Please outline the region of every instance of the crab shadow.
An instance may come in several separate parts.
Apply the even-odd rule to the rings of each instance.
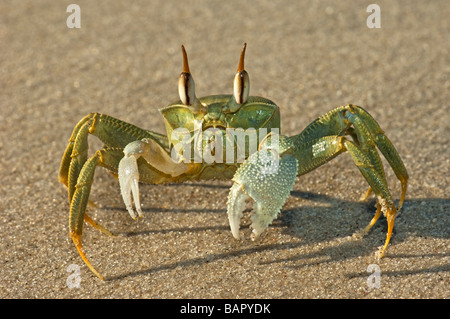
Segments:
[[[310,204],[283,210],[271,226],[292,237],[292,242],[244,244],[242,248],[200,257],[191,258],[171,263],[165,263],[155,267],[108,277],[107,280],[115,280],[166,271],[181,267],[187,268],[197,265],[273,251],[290,250],[313,244],[320,244],[321,249],[317,249],[311,252],[301,253],[285,258],[277,258],[278,254],[274,254],[274,259],[262,262],[263,265],[277,264],[290,268],[300,268],[321,263],[331,263],[350,258],[355,258],[365,256],[373,256],[378,247],[383,244],[387,230],[387,224],[385,218],[381,217],[366,236],[360,239],[340,241],[338,245],[327,246],[326,243],[337,238],[348,238],[359,229],[367,225],[375,211],[375,199],[364,202],[348,201],[326,195],[307,192],[293,191],[291,196],[304,200]],[[411,236],[450,238],[449,222],[450,200],[446,199],[414,199],[405,201],[401,212],[396,220],[396,224],[406,225],[406,231],[400,236],[394,228],[394,235],[390,245],[406,240]],[[188,232],[196,233],[211,230],[217,230],[229,232],[229,226],[225,221],[223,225],[188,227],[176,227],[164,230],[149,230],[121,233],[125,236],[150,236],[155,233]],[[144,209],[144,212],[159,213],[172,212],[189,213],[215,213],[226,214],[226,209],[209,210],[192,208],[188,209],[163,209],[155,207]],[[388,276],[407,275],[419,273],[426,273],[449,272],[450,268],[449,264],[444,264],[439,267],[433,267],[416,270],[407,269],[384,274]],[[330,224],[326,217],[334,211],[341,211],[350,208],[359,213],[355,220],[355,216],[343,214],[339,215],[340,222],[332,224],[333,232],[324,232],[320,224]],[[441,253],[392,255],[388,253],[386,258],[403,258],[444,257],[449,257],[450,253]],[[318,223],[317,227],[307,228],[302,228],[302,221],[313,218]],[[368,275],[366,271],[359,273],[349,273],[345,275],[349,278]],[[408,223],[409,216],[420,216],[421,222]],[[226,186],[212,186],[207,184],[200,186],[208,187],[229,188]],[[378,229],[377,234],[371,236],[371,232]],[[248,227],[250,223],[244,224],[240,228]],[[357,228],[353,229],[349,226],[356,224]],[[427,206],[427,212],[423,213],[423,208]],[[380,231],[384,235],[379,238]],[[119,209],[111,207],[106,209]]]

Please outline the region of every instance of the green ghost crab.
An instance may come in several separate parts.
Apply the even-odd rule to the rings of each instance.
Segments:
[[[83,225],[85,221],[108,235],[113,234],[86,215],[86,209],[96,167],[101,166],[117,175],[125,205],[132,218],[143,217],[139,197],[139,182],[155,184],[178,183],[189,180],[231,179],[233,183],[228,197],[227,212],[233,238],[239,238],[240,221],[247,199],[254,202],[255,212],[252,218],[252,239],[258,237],[277,216],[293,188],[296,178],[317,168],[342,153],[348,152],[369,185],[369,189],[363,197],[367,197],[372,191],[377,197],[377,209],[374,217],[361,233],[365,233],[371,228],[382,213],[387,217],[388,229],[385,244],[377,253],[380,258],[384,255],[392,233],[396,212],[402,207],[407,187],[408,173],[397,151],[373,117],[361,107],[353,105],[340,106],[319,117],[306,127],[300,134],[288,137],[280,134],[280,109],[275,103],[265,98],[249,95],[249,77],[244,68],[245,45],[244,45],[235,77],[233,95],[214,95],[197,98],[193,78],[189,69],[186,51],[182,45],[183,71],[180,76],[178,85],[180,100],[160,110],[166,125],[167,136],[143,129],[104,114],[92,113],[81,119],[74,129],[62,159],[58,179],[67,186],[70,206],[69,223],[70,235],[83,260],[93,273],[104,279],[87,259],[81,241]],[[401,183],[402,192],[398,208],[396,208],[388,187],[382,163],[377,149],[382,153]],[[96,135],[105,146],[88,159],[88,134]]]

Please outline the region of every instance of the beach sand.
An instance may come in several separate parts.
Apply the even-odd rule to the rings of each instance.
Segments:
[[[0,298],[445,298],[449,298],[450,208],[450,140],[450,51],[449,26],[450,7],[447,1],[379,1],[381,28],[368,28],[367,1],[302,1],[171,1],[76,1],[81,9],[81,28],[67,28],[69,1],[23,1],[18,5],[0,2],[0,127],[0,235]],[[368,185],[347,153],[299,179],[278,218],[255,243],[250,238],[251,210],[244,211],[241,241],[232,238],[225,206],[231,181],[190,182],[178,185],[140,185],[144,217],[136,222],[130,218],[122,201],[118,181],[103,169],[97,169],[90,199],[98,206],[88,208],[89,215],[119,236],[112,238],[85,224],[83,242],[89,260],[108,279],[102,282],[84,265],[69,236],[67,191],[57,178],[60,161],[74,125],[84,116],[92,112],[104,113],[162,134],[166,130],[158,109],[178,99],[177,78],[182,69],[180,44],[186,46],[198,96],[231,93],[242,43],[247,42],[245,66],[251,81],[250,94],[269,98],[280,106],[282,134],[296,135],[314,119],[337,106],[351,103],[364,107],[377,120],[405,162],[410,178],[404,207],[396,220],[394,232],[385,258],[377,260],[374,253],[385,241],[387,226],[383,217],[363,239],[352,239],[353,234],[367,225],[375,212],[375,197],[359,202]],[[400,183],[384,160],[387,179],[396,202],[400,196]],[[103,146],[95,137],[89,138],[92,153]]]

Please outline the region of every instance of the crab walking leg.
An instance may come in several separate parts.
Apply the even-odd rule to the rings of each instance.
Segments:
[[[69,143],[66,148],[62,159],[59,171],[59,176],[58,174],[59,181],[68,187],[69,182],[68,180],[69,170],[72,160],[72,154],[74,147],[75,141],[77,137],[80,130],[89,119],[90,119],[88,115],[79,121],[79,123],[75,127],[71,136],[69,140]],[[84,163],[87,159],[87,156],[81,161]]]
[[[120,148],[108,148],[97,151],[94,155],[85,162],[79,174],[72,199],[70,204],[69,225],[70,235],[80,255],[85,263],[92,272],[100,278],[105,279],[100,274],[90,263],[85,254],[81,241],[83,225],[83,221],[87,222],[96,228],[109,235],[113,234],[90,218],[86,213],[86,208],[96,167],[100,166],[114,172],[120,171],[120,166],[123,156],[123,150]],[[170,177],[161,173],[144,161],[138,163],[136,171],[140,170],[144,181],[149,182],[161,183],[165,182],[174,181]],[[138,197],[137,188],[137,180],[136,185],[132,186]]]
[[[147,131],[109,116],[97,113],[91,113],[83,118],[75,127],[70,138],[62,159],[59,172],[59,181],[67,186],[70,206],[69,223],[70,236],[85,263],[98,277],[103,278],[92,266],[87,259],[82,246],[81,241],[83,222],[86,222],[109,236],[113,234],[93,220],[86,213],[86,206],[89,202],[89,196],[96,166],[103,166],[115,174],[118,170],[119,162],[123,155],[123,148],[132,141],[145,138],[151,139],[163,149],[168,145],[167,139],[164,135]],[[168,181],[167,177],[145,163],[140,167],[143,172],[143,181],[158,183]],[[105,144],[105,148],[97,152],[88,161],[88,138],[89,134],[96,136]]]
[[[370,229],[376,222],[381,215],[382,211],[381,208],[382,208],[380,203],[377,203],[376,208],[376,212],[374,216],[370,222],[364,229],[353,234],[353,237],[356,238],[361,238],[366,234],[367,234]]]
[[[60,182],[67,186],[69,195],[69,203],[73,195],[75,184],[82,167],[87,160],[88,144],[88,135],[91,134],[98,137],[107,147],[114,147],[123,148],[132,141],[139,140],[146,138],[151,138],[164,147],[168,149],[168,141],[167,137],[161,134],[141,129],[135,126],[104,114],[92,113],[81,119],[74,129],[70,138],[62,159],[58,177]],[[118,171],[116,166],[114,171]]]
[[[379,258],[383,257],[390,240],[392,234],[396,213],[396,209],[387,186],[387,182],[385,178],[383,170],[379,169],[374,158],[378,157],[378,160],[381,161],[375,149],[371,149],[370,154],[372,156],[367,156],[360,148],[350,141],[345,141],[345,145],[356,165],[369,184],[371,188],[378,198],[378,203],[376,215],[369,225],[366,228],[367,232],[370,229],[377,219],[379,215],[379,208],[383,212],[386,217],[388,225],[388,232],[387,232],[385,244],[381,250],[377,253]]]
[[[377,195],[380,196],[391,203],[392,201],[384,174],[380,158],[375,148],[369,148],[363,151],[353,142],[342,136],[326,136],[310,140],[299,146],[294,149],[293,155],[299,162],[298,175],[302,175],[324,164],[345,151],[349,152],[355,164],[359,169]]]
[[[59,172],[59,180],[68,187],[69,204],[71,202],[80,172],[88,157],[88,135],[91,134],[98,137],[109,149],[114,148],[121,149],[134,140],[146,138],[151,139],[163,149],[168,145],[167,137],[161,134],[141,129],[135,126],[106,115],[97,113],[91,113],[83,118],[76,126],[72,134],[62,159]],[[145,180],[152,182],[161,180],[163,177],[150,167],[145,168],[146,172]],[[118,161],[124,156],[121,150],[120,155],[117,160],[117,150],[115,154],[117,161],[107,167],[111,172],[117,173]],[[101,230],[94,221],[86,220],[93,226]]]
[[[407,182],[409,177],[405,166],[397,151],[392,143],[378,124],[369,113],[362,108],[352,105],[348,106],[351,114],[349,117],[357,127],[359,123],[364,123],[364,125],[368,130],[376,145],[391,166],[397,178],[401,183],[402,192],[399,204],[398,210],[400,210],[404,201],[407,188]],[[368,195],[366,192],[366,198]]]
[[[68,192],[69,202],[71,201],[73,196],[79,175],[88,157],[88,145],[89,123],[85,122],[78,131],[75,137],[72,149],[71,155],[71,159],[68,172],[68,186]]]
[[[399,210],[404,202],[407,187],[408,173],[397,151],[378,124],[369,113],[359,106],[353,105],[349,105],[336,108],[326,113],[315,120],[299,134],[290,138],[294,144],[296,156],[309,157],[312,161],[300,166],[299,175],[306,173],[323,164],[331,158],[323,162],[318,161],[313,157],[304,154],[308,152],[307,147],[315,147],[315,150],[320,150],[322,145],[312,142],[320,137],[339,135],[339,136],[348,135],[354,139],[356,144],[360,145],[376,163],[379,170],[383,170],[381,163],[378,159],[379,155],[374,152],[376,146],[381,151],[401,183],[402,192],[399,205]],[[371,194],[371,190],[369,190],[361,197],[364,199]],[[373,151],[366,151],[368,149],[373,149]]]
[[[382,250],[378,252],[379,257],[383,256],[391,237],[394,223],[396,210],[389,191],[379,155],[374,147],[367,147],[367,143],[363,146],[359,146],[355,143],[342,136],[327,136],[319,138],[312,139],[296,147],[293,154],[299,162],[298,174],[302,175],[327,162],[338,155],[343,152],[348,151],[356,165],[378,198],[378,203],[376,215],[365,229],[365,233],[371,228],[378,218],[381,211],[386,215],[388,222],[388,231],[386,241]],[[361,142],[365,138],[357,138]]]
[[[383,256],[391,237],[395,219],[396,209],[389,191],[383,167],[377,148],[381,151],[401,183],[402,191],[399,208],[402,206],[406,193],[408,174],[404,165],[398,153],[372,116],[360,107],[353,105],[339,107],[325,114],[314,121],[301,133],[290,138],[294,146],[294,155],[299,161],[299,175],[306,173],[330,160],[341,152],[348,151],[356,165],[369,184],[370,188],[362,198],[368,197],[373,190],[378,199],[377,213],[365,230],[370,229],[377,219],[381,211],[387,217],[388,231],[384,247],[378,253],[379,257]],[[344,135],[351,137],[354,143],[347,139]]]
[[[133,140],[145,138],[152,139],[164,147],[168,146],[167,137],[161,134],[143,130],[135,126],[106,115],[97,113],[92,113],[81,119],[74,129],[67,146],[62,159],[59,172],[59,181],[68,187],[69,204],[71,202],[82,167],[86,163],[88,155],[88,135],[91,134],[98,137],[105,145],[120,148],[124,147]],[[86,219],[90,224],[106,233],[109,233],[91,219]],[[118,160],[117,163],[112,164],[107,167],[111,172],[117,172]],[[153,181],[153,177],[157,174],[150,174],[150,180]],[[120,151],[119,161],[124,154]]]
[[[313,140],[302,145],[303,148],[297,148],[294,154],[299,161],[299,175],[303,174],[331,159],[343,152],[348,151],[354,162],[378,198],[377,211],[374,217],[369,224],[360,235],[367,233],[377,220],[382,212],[386,215],[388,224],[388,231],[385,244],[381,250],[377,253],[380,258],[383,256],[390,240],[392,233],[395,219],[396,209],[387,186],[387,182],[381,164],[381,160],[375,148],[369,148],[364,151],[361,147],[341,136],[328,136]]]
[[[81,239],[84,219],[85,220],[94,222],[85,214],[86,207],[88,200],[96,166],[98,165],[102,158],[101,151],[97,151],[95,155],[88,160],[83,166],[79,175],[73,196],[71,201],[69,217],[69,227],[70,235],[81,257],[85,263],[93,273],[103,280],[105,280],[90,263],[86,256],[83,248]],[[100,226],[102,230],[105,228]]]
[[[113,234],[105,228],[90,218],[86,213],[86,208],[96,167],[101,166],[113,171],[117,171],[117,167],[122,154],[122,149],[118,148],[110,148],[97,151],[90,159],[85,162],[77,178],[76,184],[74,187],[75,190],[70,202],[69,227],[70,235],[80,255],[85,263],[92,272],[100,278],[104,279],[95,269],[90,263],[87,258],[84,251],[81,240],[83,227],[83,221],[88,223],[99,230],[108,235],[113,236]]]
[[[142,156],[150,166],[171,177],[176,177],[189,171],[197,165],[193,164],[187,164],[182,162],[178,163],[174,161],[163,147],[152,139],[146,138],[141,140],[130,142],[124,149],[124,156],[119,163],[118,170],[118,175],[122,196],[126,207],[131,217],[136,220],[136,214],[133,209],[131,198],[132,194],[138,216],[142,218],[142,213],[140,205],[139,194],[139,186],[138,186],[140,175],[138,168],[138,164],[137,160]]]
[[[381,160],[378,155],[375,149],[369,149],[366,154],[356,144],[341,136],[325,136],[308,141],[294,149],[293,155],[299,162],[298,175],[302,175],[320,166],[334,158],[345,151],[349,152],[355,164],[360,170],[375,193],[392,202],[391,196],[387,187],[387,184],[381,164]]]
[[[370,186],[369,186],[366,192],[362,195],[361,196],[359,200],[361,201],[365,201],[372,193],[373,192]]]
[[[256,239],[272,222],[277,216],[293,188],[297,173],[298,167],[297,160],[289,154],[283,154],[280,156],[275,150],[261,149],[252,155],[239,167],[233,178],[234,183],[230,191],[227,204],[227,211],[231,230],[233,235],[237,240],[239,237],[239,225],[245,205],[245,200],[251,198],[255,203],[256,212],[252,217],[252,240]]]

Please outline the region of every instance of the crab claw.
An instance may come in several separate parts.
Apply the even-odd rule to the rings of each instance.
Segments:
[[[251,155],[239,168],[236,172],[233,178],[234,183],[230,190],[227,206],[227,210],[231,231],[235,239],[239,239],[239,227],[246,200],[251,199],[255,202],[255,212],[252,218],[252,240],[256,239],[272,222],[277,216],[293,188],[298,168],[297,160],[289,154],[279,155],[277,151],[273,149],[262,149]]]
[[[130,151],[129,148],[137,148],[139,141],[131,143],[126,147],[124,151],[125,155],[119,163],[118,172],[119,182],[122,196],[126,207],[131,217],[136,220],[137,216],[132,206],[131,196],[132,194],[135,205],[136,210],[139,217],[142,217],[142,212],[139,197],[139,173],[138,169],[136,152]]]

